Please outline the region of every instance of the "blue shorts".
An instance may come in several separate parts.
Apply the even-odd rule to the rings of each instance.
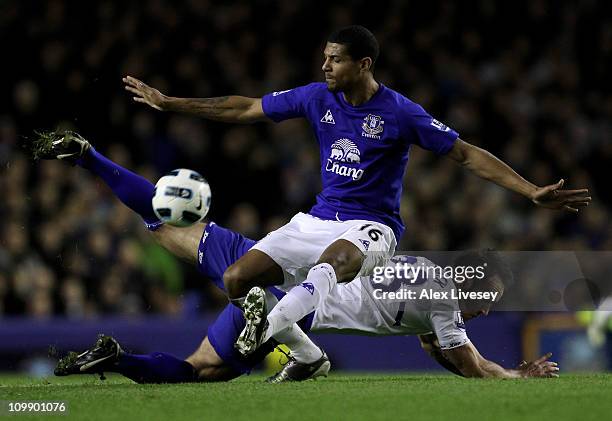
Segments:
[[[256,242],[243,236],[238,233],[222,227],[213,222],[209,222],[203,232],[198,249],[198,260],[197,267],[199,271],[219,288],[224,291],[223,275],[226,269],[246,253]]]
[[[229,304],[225,308],[209,328],[207,333],[209,341],[216,352],[222,360],[240,374],[247,374],[269,354],[277,344],[274,340],[268,341],[246,358],[235,349],[234,345],[240,333],[245,325],[245,320],[242,311],[233,304]]]
[[[245,358],[233,347],[245,325],[245,321],[244,316],[241,310],[233,304],[229,304],[225,308],[209,328],[207,333],[209,341],[221,359],[235,370],[241,374],[247,374],[271,352],[277,344],[273,339],[264,344],[254,353]],[[312,320],[314,316],[314,311],[298,323],[305,332],[309,331],[312,324]]]

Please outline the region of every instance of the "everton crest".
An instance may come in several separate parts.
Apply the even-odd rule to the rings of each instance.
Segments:
[[[373,114],[368,114],[364,119],[362,126],[363,131],[362,136],[365,137],[377,139],[380,139],[380,133],[382,133],[384,128],[384,122],[381,117]]]

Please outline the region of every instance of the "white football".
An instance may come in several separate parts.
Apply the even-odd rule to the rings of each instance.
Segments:
[[[156,184],[152,203],[154,211],[158,218],[164,222],[174,226],[181,227],[189,226],[203,219],[207,214],[209,210],[211,202],[211,190],[209,185],[202,175],[197,172],[187,169],[177,169],[160,178]]]

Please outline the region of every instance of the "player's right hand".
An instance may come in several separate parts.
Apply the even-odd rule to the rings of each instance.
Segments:
[[[158,90],[149,86],[143,82],[131,76],[127,76],[122,79],[125,84],[125,89],[136,95],[132,98],[136,102],[144,103],[158,110],[163,111],[165,102],[167,97]]]
[[[538,359],[532,362],[523,362],[516,368],[521,373],[523,377],[538,377],[542,378],[559,377],[558,373],[559,369],[557,362],[547,361],[552,355],[552,353],[547,353]]]

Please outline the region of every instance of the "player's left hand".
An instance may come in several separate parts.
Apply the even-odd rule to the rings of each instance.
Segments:
[[[532,201],[539,206],[550,209],[564,209],[576,213],[582,208],[588,206],[592,198],[587,194],[589,193],[588,189],[568,190],[562,190],[564,180],[562,179],[557,183],[538,188],[532,196]]]
[[[559,377],[558,373],[559,369],[557,362],[547,361],[552,355],[552,353],[547,353],[538,359],[534,361],[530,362],[523,361],[517,368],[518,371],[521,372],[522,377],[542,377],[546,378],[555,377]]]

